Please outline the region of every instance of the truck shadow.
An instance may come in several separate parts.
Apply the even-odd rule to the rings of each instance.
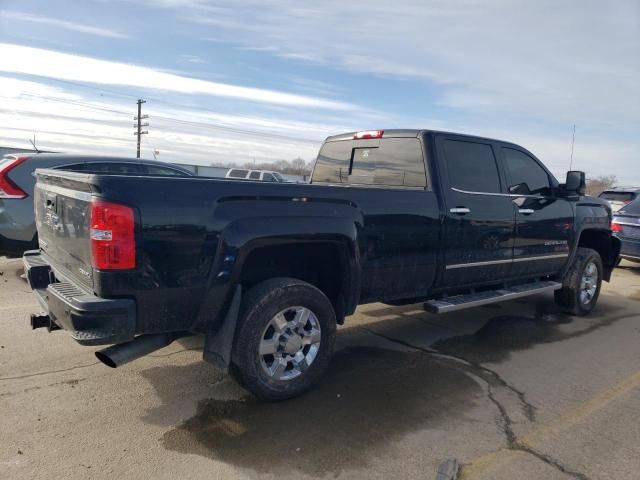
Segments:
[[[603,293],[594,312],[586,317],[575,317],[563,314],[550,297],[542,296],[512,301],[504,304],[492,304],[472,310],[448,314],[450,322],[440,320],[437,325],[427,323],[435,317],[410,306],[404,308],[404,312],[399,315],[399,322],[394,326],[394,320],[386,320],[372,324],[369,330],[384,337],[458,357],[477,364],[486,363],[498,363],[508,360],[513,352],[531,348],[537,345],[564,341],[586,335],[613,324],[625,318],[637,316],[637,312],[626,299],[622,300]],[[448,330],[441,338],[431,342],[421,341],[421,334],[430,326]],[[454,332],[456,321],[467,321],[464,316],[475,315],[473,323],[476,327],[469,333]],[[365,314],[372,317],[388,315],[389,307],[384,307],[379,310],[370,311]]]
[[[637,314],[615,314],[617,307],[610,307],[606,316],[597,320],[569,317],[559,313],[549,313],[544,303],[541,310],[534,315],[501,315],[493,317],[488,321],[475,333],[448,338],[436,342],[430,347],[440,352],[459,357],[476,364],[489,363],[500,363],[510,358],[512,352],[531,348],[537,345],[559,342],[583,336],[613,324],[618,321]]]
[[[261,403],[250,397],[227,401],[206,398],[198,403],[196,414],[181,425],[165,433],[162,439],[165,448],[183,453],[200,455],[261,473],[280,474],[298,472],[313,476],[338,475],[342,470],[366,468],[375,458],[389,454],[395,440],[411,432],[429,428],[438,428],[452,416],[461,416],[484,395],[483,388],[466,374],[422,352],[406,352],[367,347],[348,347],[336,354],[329,370],[320,385],[307,395],[281,403]],[[165,367],[151,375],[142,373],[154,384],[164,378],[182,375],[185,367]],[[177,392],[157,390],[160,396],[175,396]]]
[[[394,442],[410,433],[430,429],[442,429],[445,436],[452,419],[467,421],[471,409],[485,399],[485,389],[455,362],[419,351],[379,348],[386,340],[393,349],[394,338],[411,345],[411,333],[427,327],[424,322],[425,312],[407,313],[396,319],[382,320],[366,328],[371,331],[384,331],[385,340],[376,347],[350,345],[338,352],[321,384],[307,395],[282,403],[260,403],[251,397],[229,400],[210,398],[212,391],[197,387],[194,398],[201,398],[192,417],[162,435],[164,448],[182,453],[199,455],[258,472],[276,475],[297,472],[317,477],[337,474],[346,470],[366,468],[378,458],[393,454]],[[493,308],[485,309],[489,320],[478,324],[477,332],[437,340],[429,347],[476,364],[505,361],[512,352],[541,344],[561,341],[588,334],[637,313],[617,304],[616,299],[605,295],[593,318],[573,318],[560,314],[549,301],[515,303],[501,311]],[[202,384],[212,381],[212,367],[196,365],[150,368],[142,373],[154,386],[164,404],[147,413],[144,420],[165,425],[174,424],[170,419],[193,382]],[[361,344],[366,335],[363,330],[353,329],[346,339],[360,331],[359,339],[349,340]]]

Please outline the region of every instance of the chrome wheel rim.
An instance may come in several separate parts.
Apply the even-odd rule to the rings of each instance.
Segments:
[[[580,293],[580,301],[585,305],[591,303],[596,293],[598,284],[599,276],[597,267],[594,262],[589,262],[584,268],[581,280]]]
[[[282,381],[290,380],[299,376],[310,367],[316,357],[320,347],[321,337],[321,327],[315,314],[306,307],[298,306],[293,306],[278,312],[269,322],[263,332],[259,346],[258,353],[261,365],[265,373],[271,378]]]

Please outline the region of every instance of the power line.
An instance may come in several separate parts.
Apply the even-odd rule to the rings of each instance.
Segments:
[[[21,95],[23,96],[50,101],[69,104],[82,107],[89,108],[95,110],[102,111],[110,113],[122,114],[126,115],[130,113],[123,110],[117,110],[110,108],[102,107],[85,102],[75,100],[55,98],[42,95],[34,94],[22,93]],[[11,97],[2,97],[5,98],[13,98]]]
[[[285,140],[301,143],[316,144],[321,143],[322,139],[309,139],[253,130],[236,128],[218,124],[206,122],[184,120],[155,114],[154,118],[186,125],[197,126],[244,135]],[[128,115],[127,111],[99,106],[77,100],[63,99],[41,95],[30,94],[22,93],[23,96],[67,104],[110,113]]]
[[[128,99],[138,99],[136,95],[117,92],[107,89],[86,85],[82,83],[69,80],[57,79],[52,78],[47,80],[70,85],[92,91],[100,92],[100,96],[103,96],[103,92],[113,96]],[[198,111],[214,114],[218,114],[220,113],[201,106],[170,101],[161,98],[145,95],[145,98],[156,103]],[[234,113],[236,117],[248,120],[252,120],[252,118]],[[313,140],[314,144],[322,140]],[[121,111],[120,113],[126,113]]]
[[[206,122],[192,121],[173,118],[159,115],[155,115],[154,118],[186,125],[196,126],[200,126],[217,130],[226,131],[231,133],[244,134],[261,137],[286,140],[303,143],[317,144],[323,141],[319,139],[312,139],[288,136],[279,134],[242,129],[234,127],[230,127],[218,124],[214,124]]]

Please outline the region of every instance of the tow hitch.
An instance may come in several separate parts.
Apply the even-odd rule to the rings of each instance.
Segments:
[[[30,318],[30,322],[32,329],[42,328],[46,328],[50,332],[61,329],[56,323],[52,321],[49,315],[45,313],[39,313],[37,314],[31,314]]]

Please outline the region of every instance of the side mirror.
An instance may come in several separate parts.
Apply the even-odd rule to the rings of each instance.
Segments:
[[[566,181],[564,187],[565,190],[569,192],[574,192],[580,195],[585,195],[586,189],[586,182],[585,173],[581,171],[568,171],[566,177]]]

